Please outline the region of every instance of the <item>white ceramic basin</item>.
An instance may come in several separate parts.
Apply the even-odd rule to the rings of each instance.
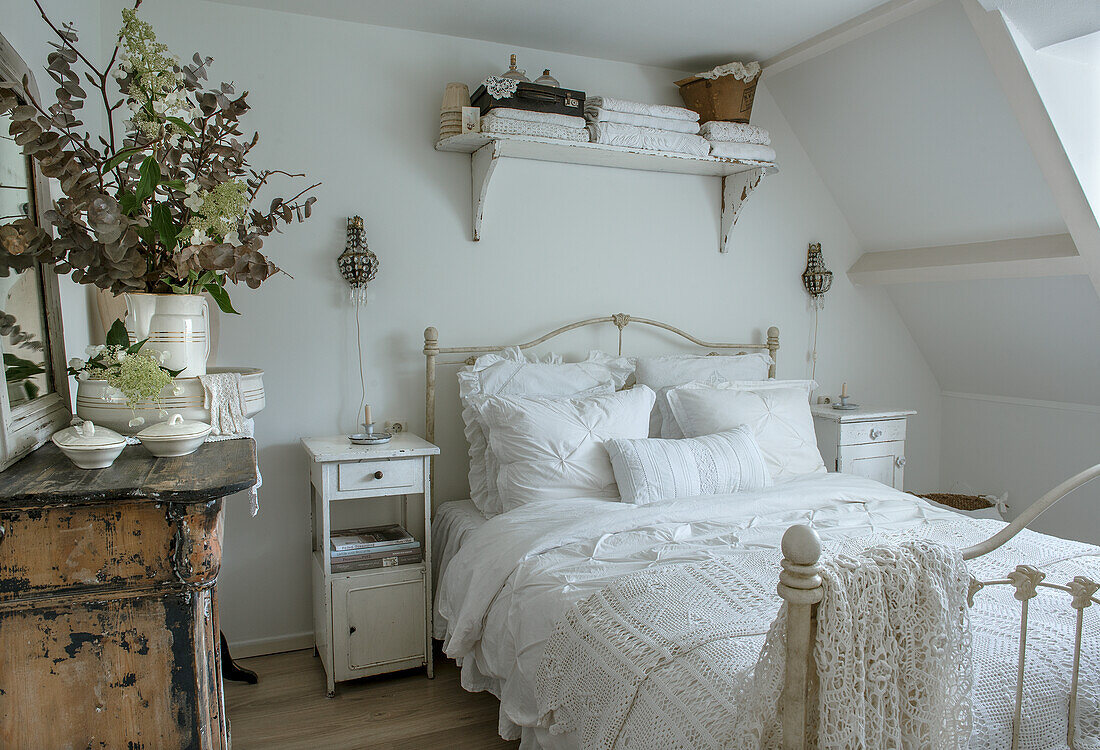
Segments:
[[[204,390],[198,377],[178,378],[161,392],[162,404],[160,408],[151,401],[139,403],[135,410],[131,410],[121,393],[107,385],[105,380],[77,380],[76,412],[78,416],[126,435],[131,435],[153,424],[164,421],[172,414],[179,413],[186,419],[210,423],[210,411],[203,407]],[[245,416],[252,417],[265,407],[265,394],[262,377],[264,372],[259,368],[211,367],[209,373],[240,372],[245,400]],[[130,421],[136,416],[145,420],[142,424],[131,426]],[[168,413],[162,415],[162,409]]]

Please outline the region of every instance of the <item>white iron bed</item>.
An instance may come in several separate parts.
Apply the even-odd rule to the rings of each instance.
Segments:
[[[1100,578],[1100,548],[1047,537],[1023,528],[1062,496],[1100,474],[1099,465],[1061,484],[1010,524],[966,518],[870,480],[839,474],[810,476],[754,493],[669,500],[642,507],[582,498],[526,505],[485,521],[469,503],[449,503],[433,524],[441,566],[434,627],[448,654],[462,662],[462,685],[470,691],[490,691],[501,700],[500,736],[521,741],[523,750],[576,750],[583,746],[578,733],[552,734],[540,722],[534,684],[545,643],[567,608],[629,574],[684,562],[701,562],[721,555],[748,560],[771,555],[775,588],[743,592],[752,607],[740,636],[726,645],[737,668],[751,668],[782,599],[788,603],[786,680],[780,707],[783,750],[806,748],[807,682],[816,670],[812,660],[816,604],[821,598],[819,563],[823,548],[850,546],[872,532],[931,538],[964,547],[972,575],[975,675],[973,748],[1100,748],[1100,696],[1095,687],[1100,651],[1082,633],[1087,631]],[[620,314],[567,325],[519,346],[527,350],[569,330],[610,322],[618,328],[621,355],[623,328],[638,322],[670,331],[709,351],[778,351],[778,330],[769,328],[766,343],[744,345],[707,343],[669,325]],[[439,364],[459,365],[504,346],[440,348],[435,328],[425,331],[427,437],[435,437],[435,372]]]

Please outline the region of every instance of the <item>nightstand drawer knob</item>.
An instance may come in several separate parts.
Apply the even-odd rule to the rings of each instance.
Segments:
[[[375,479],[382,479],[384,475],[382,471],[378,470],[379,471],[375,471],[373,475]]]
[[[880,428],[876,428],[872,427],[870,431],[870,440],[876,440],[883,435],[883,430]]]
[[[353,634],[356,632],[357,628],[354,626],[350,626],[349,629],[349,634]]]
[[[895,459],[896,466],[900,468],[905,466],[906,462],[906,458],[904,456],[900,456]]]

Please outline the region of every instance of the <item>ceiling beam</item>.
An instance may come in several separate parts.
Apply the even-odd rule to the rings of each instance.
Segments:
[[[1059,137],[1003,16],[999,11],[988,11],[976,0],[960,0],[997,77],[1042,173],[1054,197],[1062,217],[1082,259],[1095,289],[1100,295],[1100,225],[1079,181]]]
[[[819,34],[763,62],[762,67],[764,73],[775,74],[794,67],[835,49],[858,38],[938,4],[941,0],[890,0],[840,25]]]
[[[855,284],[869,285],[1010,278],[1033,278],[1051,276],[1084,275],[1088,273],[1087,265],[1078,253],[1072,238],[1067,234],[955,245],[864,253],[848,271],[848,277]]]

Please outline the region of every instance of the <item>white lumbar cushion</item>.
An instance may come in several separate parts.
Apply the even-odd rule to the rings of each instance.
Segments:
[[[622,501],[642,505],[665,499],[761,490],[770,484],[769,474],[762,454],[750,430],[746,426],[696,438],[674,439],[613,439],[605,442]]]
[[[489,448],[485,430],[478,416],[479,403],[488,395],[522,395],[542,397],[567,397],[612,393],[623,385],[633,371],[633,364],[626,358],[609,356],[600,352],[592,352],[584,362],[562,363],[559,356],[552,354],[541,360],[528,359],[516,346],[498,353],[483,355],[471,366],[458,373],[459,391],[463,406],[464,431],[468,442],[470,460],[469,477],[471,500],[487,517],[503,512],[496,486],[497,463]]]
[[[669,406],[680,428],[687,437],[711,434],[744,425],[751,429],[767,465],[772,480],[777,483],[808,474],[825,473],[825,467],[817,446],[813,420],[809,407],[809,396],[818,385],[813,381],[761,381],[718,384],[692,383],[671,390],[668,394]]]
[[[658,393],[658,409],[653,412],[650,435],[654,437],[681,437],[674,425],[668,425],[664,418],[662,389],[680,386],[691,382],[760,381],[768,378],[769,368],[773,361],[768,353],[755,352],[733,355],[679,355],[638,358],[636,364],[636,382],[648,386]]]
[[[610,459],[603,443],[612,438],[646,438],[655,393],[647,387],[638,386],[629,390],[606,395],[556,399],[501,396],[487,397],[480,406],[480,418],[488,430],[489,443],[498,463],[497,488],[505,511],[530,502],[581,497],[618,501],[619,496]]]

